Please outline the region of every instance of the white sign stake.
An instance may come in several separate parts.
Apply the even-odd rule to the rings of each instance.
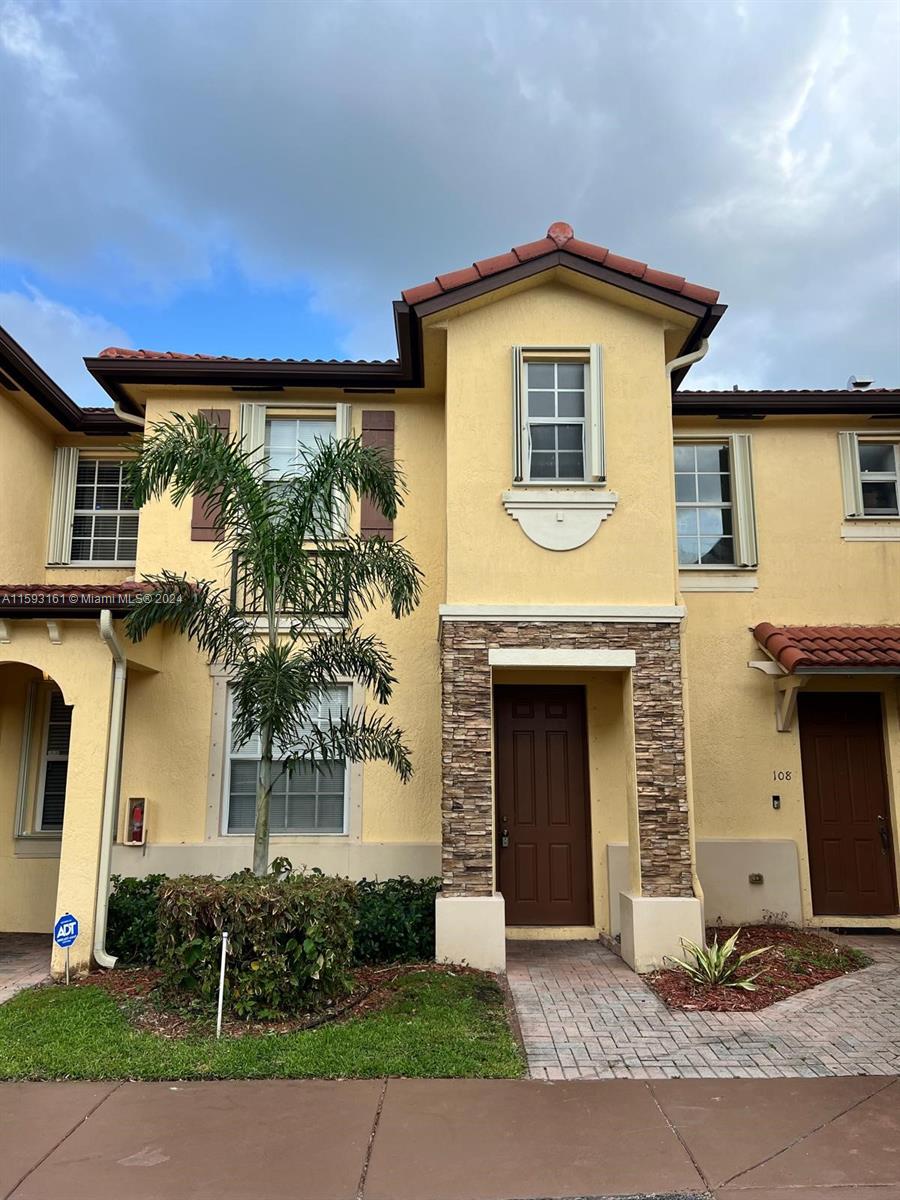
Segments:
[[[228,933],[223,931],[222,941],[218,1001],[217,1015],[216,1036],[218,1040],[221,1036],[221,1032],[223,1013],[223,1005],[226,963],[226,958],[228,951]]]

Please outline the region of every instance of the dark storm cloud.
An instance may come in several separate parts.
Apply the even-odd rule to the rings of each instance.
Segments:
[[[691,385],[843,385],[851,372],[872,372],[881,383],[900,383],[898,343],[898,35],[896,6],[863,0],[829,3],[376,3],[26,3],[10,0],[2,11],[5,158],[0,223],[3,253],[58,278],[77,278],[97,298],[145,290],[164,295],[209,276],[216,256],[228,252],[253,282],[307,279],[321,308],[349,323],[348,353],[378,356],[393,352],[390,304],[401,288],[542,235],[551,219],[567,219],[581,236],[719,289],[730,308],[708,360],[691,374]]]

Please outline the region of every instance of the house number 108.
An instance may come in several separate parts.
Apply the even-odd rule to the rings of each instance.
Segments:
[[[773,770],[773,780],[778,781],[790,781],[792,777],[792,772],[789,770]]]

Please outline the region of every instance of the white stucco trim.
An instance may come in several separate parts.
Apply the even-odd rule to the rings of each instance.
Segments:
[[[436,961],[467,965],[487,972],[500,973],[506,969],[506,941],[505,902],[501,893],[483,896],[446,896],[438,893],[435,903],[435,915]]]
[[[519,485],[513,489],[502,493],[502,503],[508,515],[517,522],[531,541],[543,548],[553,551],[565,551],[575,549],[588,542],[614,510],[619,499],[616,492],[577,487],[566,490],[558,488],[551,490],[537,488],[531,490]]]
[[[634,650],[614,650],[506,648],[491,648],[488,653],[489,665],[499,667],[524,667],[554,669],[565,668],[620,670],[633,668],[636,663],[636,655]]]
[[[682,592],[751,592],[758,589],[758,575],[754,572],[749,572],[739,575],[727,575],[714,572],[707,575],[690,571],[680,571],[679,576],[679,587]]]
[[[615,623],[678,623],[685,617],[686,609],[682,605],[579,605],[569,606],[470,604],[443,604],[438,607],[441,621],[496,621],[505,622],[521,620],[546,622],[565,621],[579,622],[588,621]]]
[[[841,536],[843,540],[856,541],[900,541],[900,521],[879,521],[874,518],[858,518],[842,523],[841,528]]]

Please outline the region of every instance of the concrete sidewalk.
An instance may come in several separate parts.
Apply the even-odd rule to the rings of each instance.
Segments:
[[[28,1083],[0,1085],[0,1196],[20,1200],[292,1200],[534,1200],[538,1198],[632,1196],[648,1193],[733,1200],[898,1200],[900,1196],[900,1079],[861,1077],[782,1080],[692,1080],[565,1082],[444,1080],[290,1081],[175,1083]]]

